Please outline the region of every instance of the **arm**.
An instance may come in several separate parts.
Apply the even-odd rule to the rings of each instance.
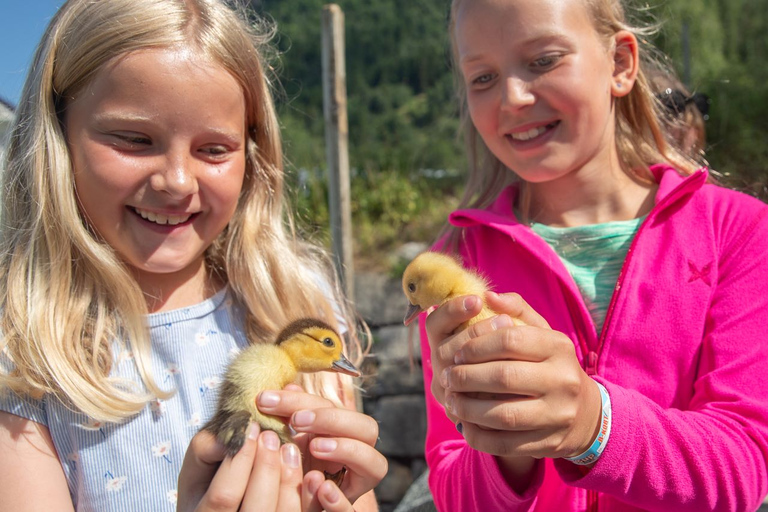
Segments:
[[[768,323],[768,268],[765,264],[765,256],[768,252],[768,226],[764,216],[761,222],[739,231],[732,238],[737,242],[723,251],[712,280],[712,293],[705,319],[705,326],[690,398],[675,408],[660,407],[652,398],[606,382],[614,407],[614,427],[602,459],[585,478],[558,463],[556,467],[566,482],[611,493],[641,508],[653,508],[662,503],[670,510],[755,510],[768,490],[766,459],[768,452],[768,389],[765,385],[765,376],[768,371],[768,337],[764,328]],[[673,343],[682,343],[686,334],[683,330]]]
[[[74,510],[63,470],[48,430],[46,427],[27,419],[5,412],[0,412],[0,480],[1,510],[25,512],[59,510],[64,512]]]

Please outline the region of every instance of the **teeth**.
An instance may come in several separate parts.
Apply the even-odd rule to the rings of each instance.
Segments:
[[[146,220],[162,225],[176,225],[187,221],[191,216],[191,214],[181,215],[166,215],[158,214],[148,211],[134,208],[134,211]]]
[[[540,135],[546,131],[546,126],[542,126],[537,128],[533,128],[525,132],[515,133],[511,133],[509,136],[515,140],[524,141],[530,140]]]

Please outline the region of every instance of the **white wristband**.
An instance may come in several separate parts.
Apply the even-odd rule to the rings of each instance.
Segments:
[[[600,429],[596,438],[590,447],[583,453],[574,457],[567,457],[564,459],[578,465],[588,465],[596,462],[602,453],[607,443],[611,430],[612,416],[610,396],[604,386],[598,382],[596,382],[600,391],[602,409]]]

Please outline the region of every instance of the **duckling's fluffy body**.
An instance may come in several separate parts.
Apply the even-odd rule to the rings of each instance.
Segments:
[[[478,296],[483,302],[483,307],[478,315],[460,325],[458,330],[462,330],[468,326],[498,314],[485,304],[485,292],[489,290],[488,282],[480,274],[464,267],[459,260],[449,255],[442,253],[428,251],[418,255],[405,269],[402,282],[404,292],[409,301],[409,305],[403,322],[408,325],[422,312],[434,306],[438,306],[456,297],[468,295]],[[522,323],[518,320],[513,319],[518,323]]]
[[[296,382],[299,372],[335,371],[356,376],[360,374],[342,353],[343,346],[340,338],[333,328],[316,319],[302,319],[292,323],[279,334],[274,344],[264,343],[252,345],[242,351],[229,365],[221,385],[217,412],[203,428],[213,433],[226,447],[229,454],[234,455],[242,447],[250,422],[255,420],[263,429],[276,431],[282,442],[291,442],[290,428],[281,418],[261,413],[256,406],[256,397],[264,390],[279,390],[289,383]]]

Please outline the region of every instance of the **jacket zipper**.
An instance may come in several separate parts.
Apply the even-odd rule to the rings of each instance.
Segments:
[[[595,351],[590,350],[586,351],[585,371],[589,376],[597,375],[597,366],[604,342],[606,337],[607,327],[612,318],[617,297],[623,285],[626,271],[631,261],[637,242],[645,228],[666,205],[670,202],[679,198],[686,189],[697,184],[695,179],[687,179],[660,201],[641,225],[630,246],[618,277],[616,286],[610,302],[598,341],[598,345]],[[586,512],[599,512],[599,492],[592,490],[587,490]],[[585,347],[586,342],[582,342]]]
[[[633,239],[618,277],[616,286],[612,295],[600,335],[598,341],[598,345],[595,351],[589,351],[585,363],[585,370],[588,375],[596,375],[598,361],[606,336],[607,330],[613,315],[618,294],[623,286],[626,271],[632,258],[637,242],[645,228],[657,215],[661,211],[665,208],[667,204],[679,198],[687,189],[700,186],[697,179],[699,174],[706,174],[705,171],[698,171],[698,173],[691,176],[680,184],[660,201],[651,211],[646,219],[641,225],[637,233]]]

